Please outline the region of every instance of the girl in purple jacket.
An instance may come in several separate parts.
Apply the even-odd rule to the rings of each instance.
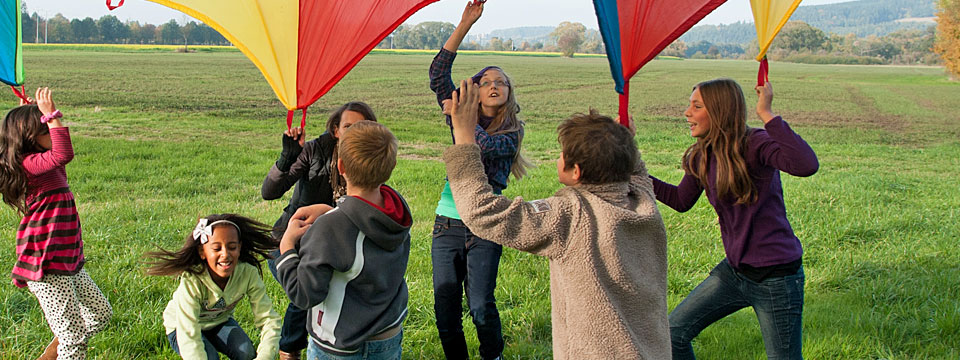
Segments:
[[[692,208],[704,190],[718,217],[726,256],[710,273],[669,315],[673,359],[694,359],[691,340],[710,324],[745,307],[753,307],[759,321],[767,355],[772,359],[800,359],[804,276],[802,265],[802,248],[787,219],[779,172],[806,177],[815,173],[819,166],[815,151],[781,119],[771,111],[773,92],[769,82],[755,88],[758,98],[756,112],[765,125],[763,129],[746,127],[747,109],[741,86],[731,79],[717,79],[696,84],[690,97],[690,105],[684,113],[696,142],[688,148],[681,159],[685,174],[677,187],[652,177],[657,200],[682,213]]]

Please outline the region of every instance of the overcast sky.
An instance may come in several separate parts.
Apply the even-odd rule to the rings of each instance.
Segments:
[[[487,33],[492,30],[523,26],[557,26],[561,21],[581,22],[589,28],[598,28],[592,0],[488,0],[484,15],[473,28],[471,34]],[[81,18],[90,17],[97,19],[107,14],[111,14],[123,21],[134,20],[158,25],[173,19],[179,22],[185,17],[182,13],[145,0],[126,0],[123,6],[112,11],[108,11],[104,0],[24,0],[30,13],[36,12],[46,17],[51,17],[59,13],[68,18]],[[441,0],[427,6],[409,18],[406,23],[414,24],[425,21],[442,21],[454,23],[458,22],[466,1],[462,0]],[[748,0],[731,0],[722,5],[699,23],[702,24],[726,24],[742,21],[752,22],[752,15]],[[800,6],[843,2],[849,0],[805,0]],[[111,0],[115,4],[120,0]]]

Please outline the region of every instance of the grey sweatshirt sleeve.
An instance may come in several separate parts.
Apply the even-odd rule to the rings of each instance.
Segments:
[[[277,278],[292,303],[302,309],[308,309],[322,302],[327,298],[327,293],[330,289],[330,282],[335,268],[342,270],[344,259],[353,259],[351,250],[346,248],[337,249],[337,241],[333,238],[323,237],[325,224],[320,217],[300,239],[300,250],[293,249],[281,254],[277,261]]]
[[[447,173],[457,210],[465,224],[476,234],[481,237],[502,245],[554,259],[561,257],[566,249],[569,229],[575,220],[574,206],[568,200],[556,197],[528,202],[519,197],[512,200],[501,195],[494,194],[483,169],[479,147],[474,144],[448,146],[444,153]]]

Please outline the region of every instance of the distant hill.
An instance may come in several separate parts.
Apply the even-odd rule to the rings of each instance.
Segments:
[[[931,20],[935,12],[935,4],[933,0],[861,0],[833,4],[798,7],[790,19],[805,22],[828,33],[843,35],[851,33],[863,38],[870,35],[882,36],[902,29],[924,29],[934,24]],[[692,43],[704,40],[714,43],[727,43],[744,44],[753,41],[756,37],[755,25],[751,22],[740,22],[726,25],[700,25],[692,28],[679,39],[685,42]]]

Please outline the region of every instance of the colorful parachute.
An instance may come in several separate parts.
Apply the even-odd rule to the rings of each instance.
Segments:
[[[0,4],[0,81],[11,86],[16,94],[23,99],[25,99],[24,95],[13,86],[22,86],[24,79],[22,56],[21,11],[21,0],[2,0],[2,4]]]
[[[305,109],[327,92],[385,37],[417,10],[437,0],[172,0],[149,0],[156,3],[181,11],[205,23],[218,31],[244,53],[260,70],[288,111],[287,121],[290,126],[294,109]]]
[[[801,0],[750,0],[756,28],[758,43],[760,51],[756,59],[761,62],[758,74],[758,86],[761,86],[767,80],[768,66],[766,57],[766,53],[772,42],[775,37],[787,22],[792,14],[800,4]]]
[[[601,34],[604,40],[611,71],[616,85],[616,90],[620,95],[619,113],[621,123],[627,126],[629,119],[627,114],[629,94],[629,79],[642,67],[676,39],[726,0],[594,0]]]

